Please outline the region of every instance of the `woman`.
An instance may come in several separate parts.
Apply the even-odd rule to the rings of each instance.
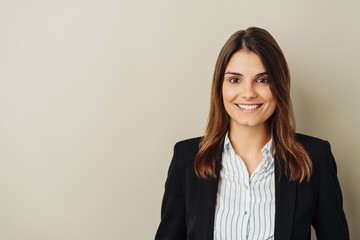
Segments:
[[[162,206],[161,221],[155,239],[225,239],[273,239],[277,240],[302,239],[310,239],[310,226],[314,227],[318,240],[342,240],[349,239],[348,228],[342,205],[342,196],[336,173],[336,165],[328,142],[312,137],[295,133],[293,115],[290,97],[290,75],[284,55],[273,37],[263,29],[253,27],[234,33],[221,50],[214,71],[211,96],[211,107],[205,136],[179,142],[175,145],[173,158],[169,169]]]

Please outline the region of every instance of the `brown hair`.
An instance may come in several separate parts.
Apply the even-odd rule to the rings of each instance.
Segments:
[[[290,95],[290,75],[287,63],[281,50],[274,38],[265,29],[251,27],[246,30],[241,30],[234,33],[224,45],[219,54],[215,67],[212,84],[210,110],[205,134],[200,143],[199,150],[195,158],[194,166],[196,174],[200,177],[206,179],[210,177],[216,177],[215,169],[217,156],[229,127],[229,117],[223,105],[222,86],[226,67],[230,59],[234,53],[242,49],[246,49],[255,53],[259,56],[263,63],[270,79],[270,89],[276,101],[276,108],[273,114],[267,121],[269,131],[272,135],[273,141],[273,146],[279,165],[280,171],[283,167],[287,176],[288,174],[291,181],[297,180],[301,183],[304,179],[309,180],[312,172],[312,163],[307,153],[302,145],[297,138],[295,131],[295,126]]]

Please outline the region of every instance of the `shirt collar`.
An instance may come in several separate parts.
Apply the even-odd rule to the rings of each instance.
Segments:
[[[273,164],[274,162],[274,158],[275,150],[272,149],[272,137],[264,146],[261,151],[262,151],[264,157],[263,162],[264,162],[262,168],[263,166],[264,170],[268,170]],[[225,150],[227,152],[231,150],[235,152],[232,146],[227,132],[225,136],[224,143],[224,152]]]
[[[224,150],[227,150],[228,151],[231,145],[228,135],[228,131],[225,136],[224,143]]]
[[[264,162],[263,167],[266,172],[274,163],[274,155],[275,151],[272,148],[272,137],[267,144],[263,147],[261,151],[262,151],[264,158]]]

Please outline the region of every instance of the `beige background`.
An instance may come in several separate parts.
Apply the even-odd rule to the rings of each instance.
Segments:
[[[172,0],[156,1],[64,0],[52,1],[0,0],[0,239],[9,240],[72,240],[153,239],[160,217],[160,206],[168,167],[172,154],[173,145],[180,140],[201,135],[207,120],[212,72],[220,49],[230,35],[237,30],[253,26],[263,27],[272,33],[284,51],[292,73],[292,96],[296,115],[297,131],[329,140],[338,165],[338,172],[343,191],[344,205],[353,239],[360,239],[358,224],[360,220],[359,161],[359,82],[360,29],[359,0],[334,1],[249,0],[245,1],[178,1]]]

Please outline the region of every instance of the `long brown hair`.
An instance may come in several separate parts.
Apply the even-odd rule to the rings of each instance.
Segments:
[[[205,134],[200,143],[199,150],[195,158],[194,166],[196,174],[200,177],[206,179],[213,177],[217,177],[215,171],[217,157],[223,141],[229,126],[229,117],[224,107],[222,92],[222,88],[226,66],[234,53],[242,49],[246,49],[255,53],[259,56],[269,76],[270,89],[276,101],[276,108],[271,117],[267,120],[268,130],[272,135],[273,141],[273,145],[280,170],[284,167],[284,171],[291,181],[299,180],[297,181],[309,180],[312,172],[312,163],[307,153],[302,145],[297,138],[295,131],[295,126],[290,95],[290,75],[287,63],[281,50],[274,38],[265,29],[251,27],[246,30],[241,30],[234,33],[228,40],[220,51],[215,67],[212,84],[210,110]]]

